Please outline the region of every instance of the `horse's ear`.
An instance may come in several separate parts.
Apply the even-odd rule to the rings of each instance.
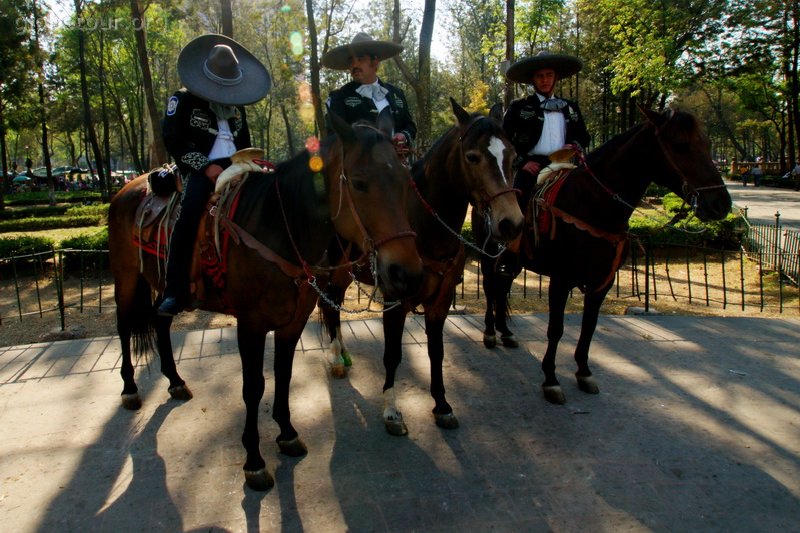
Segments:
[[[490,109],[489,113],[489,117],[495,120],[502,125],[503,121],[503,103],[499,102],[493,105]]]
[[[354,143],[356,138],[352,126],[337,114],[331,111],[330,115],[332,128],[335,133],[346,146]]]
[[[454,114],[456,117],[460,125],[464,125],[468,123],[470,118],[469,113],[465,110],[451,97],[450,98],[451,106]]]
[[[656,128],[660,128],[664,123],[666,123],[669,117],[663,115],[644,107],[644,106],[637,102],[637,106],[641,113],[642,113],[646,120],[653,124]]]
[[[377,128],[382,132],[387,139],[391,139],[393,135],[394,125],[394,121],[392,116],[390,107],[388,105],[382,109],[377,118],[376,123]]]

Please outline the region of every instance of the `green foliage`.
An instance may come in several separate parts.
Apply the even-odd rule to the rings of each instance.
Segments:
[[[12,195],[6,195],[3,200],[7,206],[38,205],[49,205],[49,194],[46,190],[45,191],[32,192],[16,193]],[[80,191],[55,191],[55,198],[57,203],[68,203],[98,201],[102,198],[100,192]]]
[[[16,220],[6,220],[0,221],[0,232],[21,231],[34,231],[58,228],[70,227],[99,226],[105,217],[102,215],[78,215],[76,216],[44,217],[38,218],[27,218]]]
[[[96,233],[84,233],[71,238],[66,239],[61,242],[59,248],[64,249],[87,250],[108,250],[108,228],[104,228]]]
[[[34,206],[15,208],[7,208],[1,211],[0,212],[0,220],[7,220],[34,217],[41,217],[63,215],[69,207],[68,205],[45,206],[39,205],[34,205]]]
[[[50,239],[42,237],[21,236],[12,238],[4,237],[0,237],[0,259],[9,258],[13,256],[20,256],[53,250],[55,243]]]
[[[96,216],[107,217],[110,204],[95,203],[97,204],[83,205],[71,207],[66,211],[66,215],[71,217],[74,216]]]
[[[639,239],[646,240],[659,245],[683,244],[706,245],[731,249],[738,249],[741,241],[741,221],[738,215],[730,214],[724,219],[720,221],[703,222],[689,213],[688,207],[677,195],[670,193],[663,198],[663,211],[635,212],[629,222],[631,234]]]

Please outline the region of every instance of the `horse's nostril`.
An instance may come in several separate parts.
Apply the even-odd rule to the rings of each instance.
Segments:
[[[407,297],[416,293],[420,289],[422,279],[421,274],[409,272],[403,265],[397,263],[393,263],[388,266],[387,270],[388,280],[391,286],[390,291],[395,297]]]
[[[498,225],[498,229],[500,233],[499,237],[507,241],[513,239],[521,232],[522,228],[520,225],[516,224],[510,220],[506,218],[500,220]]]

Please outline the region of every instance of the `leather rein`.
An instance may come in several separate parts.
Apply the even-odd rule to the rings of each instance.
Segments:
[[[349,181],[344,170],[344,149],[342,146],[342,165],[339,177],[340,188],[339,209],[336,215],[331,217],[332,221],[337,219],[341,214],[342,199],[346,203],[363,238],[362,247],[363,252],[360,257],[352,261],[334,266],[311,265],[303,257],[292,234],[288,219],[280,192],[279,179],[275,178],[275,189],[284,225],[291,244],[300,266],[287,260],[259,241],[251,234],[226,216],[220,216],[220,223],[228,229],[236,244],[242,243],[255,251],[263,258],[279,267],[284,274],[299,281],[305,280],[316,287],[316,277],[320,274],[334,271],[340,268],[348,268],[376,254],[379,247],[391,241],[405,237],[416,238],[416,233],[412,231],[403,231],[376,241],[372,240],[357,211],[348,185]],[[368,125],[361,125],[357,124],[352,127],[366,127],[380,131]]]
[[[595,292],[603,289],[612,281],[615,274],[621,265],[623,253],[630,238],[628,231],[614,233],[599,229],[588,223],[562,210],[546,200],[540,198],[537,202],[539,206],[549,211],[554,218],[559,218],[565,222],[571,224],[594,237],[605,240],[615,248],[615,256],[609,274],[595,290]],[[661,151],[672,171],[678,175],[682,182],[682,189],[685,199],[689,197],[692,210],[696,209],[698,199],[701,191],[725,187],[723,184],[699,187],[692,187],[686,176],[675,162],[660,136],[661,128],[651,122],[655,130],[655,137]],[[584,152],[579,149],[578,156],[582,165],[590,176],[607,192],[612,199],[635,211],[635,207],[622,198],[619,194],[608,187],[600,180],[586,161]],[[555,237],[555,226],[553,223],[551,231],[551,239]],[[673,115],[671,114],[665,123],[666,124],[671,120]]]

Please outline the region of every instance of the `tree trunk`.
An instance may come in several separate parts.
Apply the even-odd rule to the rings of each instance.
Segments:
[[[291,122],[289,116],[288,111],[285,105],[281,102],[280,108],[282,116],[285,126],[287,134],[287,138],[288,154],[294,154],[295,150],[294,141],[292,133]]]
[[[133,20],[141,22],[141,31],[134,31],[138,57],[146,103],[146,107],[152,133],[153,141],[150,152],[150,159],[149,166],[154,167],[168,162],[169,158],[163,140],[160,123],[161,119],[155,101],[152,78],[148,55],[145,29],[147,25],[143,22],[143,12],[139,0],[131,0],[131,11]]]
[[[55,205],[55,185],[54,178],[52,174],[52,163],[50,157],[45,96],[44,85],[44,69],[43,60],[41,54],[39,39],[39,10],[35,8],[33,13],[34,27],[34,42],[36,47],[37,61],[37,79],[39,107],[38,112],[41,130],[41,143],[44,166],[45,164],[49,205]]]
[[[419,65],[415,76],[400,56],[396,56],[394,60],[406,80],[414,91],[417,101],[416,119],[418,129],[416,143],[419,150],[425,151],[431,142],[431,116],[430,73],[431,45],[434,27],[435,17],[436,0],[425,0],[423,17],[420,30],[418,59]],[[395,0],[392,14],[393,34],[393,39],[396,43],[401,41],[400,22],[400,0]]]
[[[506,0],[506,50],[505,59],[507,63],[507,67],[511,65],[514,61],[515,21],[515,0]],[[507,109],[514,98],[514,84],[507,79],[505,79],[504,106]],[[502,75],[505,77],[505,71]]]
[[[221,4],[221,33],[229,38],[233,38],[232,3],[231,5],[231,0],[220,0]]]
[[[313,7],[313,0],[306,0],[306,8],[307,14],[310,55],[311,90],[312,100],[318,132],[325,132],[324,115],[321,96],[320,78],[319,73],[320,69],[317,33]]]
[[[85,33],[83,29],[79,27],[77,31],[78,38],[80,82],[84,116],[84,123],[95,161],[95,168],[101,183],[105,180],[103,158],[95,129],[92,122],[91,104],[88,86],[85,57],[86,53]],[[81,0],[74,0],[76,18],[80,20],[82,13],[82,4]],[[91,161],[87,153],[87,160],[89,163],[89,168],[92,169]]]

